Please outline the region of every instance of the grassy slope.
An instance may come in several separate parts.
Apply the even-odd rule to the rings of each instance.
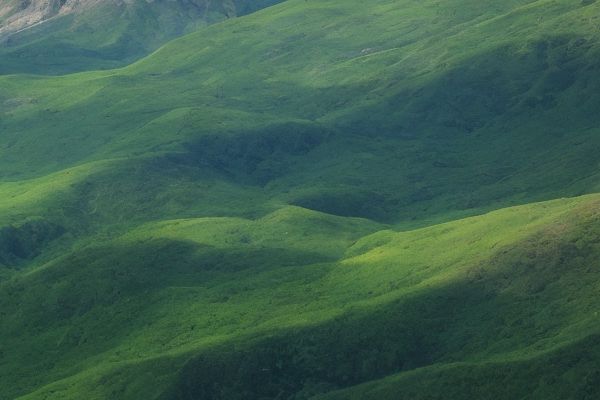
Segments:
[[[161,222],[141,227],[114,241],[83,248],[3,284],[0,289],[3,318],[3,394],[6,399],[40,388],[24,398],[157,398],[242,398],[273,398],[279,393],[309,395],[370,380],[415,367],[453,363],[511,363],[552,352],[597,333],[600,326],[594,293],[598,290],[598,197],[594,196],[507,209],[483,216],[403,233],[386,230],[368,234],[380,228],[365,221],[330,216],[296,208],[283,209],[257,220],[210,218]],[[556,375],[577,367],[577,359],[572,366],[559,364],[549,372]]]
[[[184,169],[210,168],[235,181],[250,185],[261,185],[267,197],[339,215],[362,216],[388,222],[448,218],[507,205],[595,191],[598,156],[596,68],[597,52],[596,30],[579,21],[595,21],[596,3],[585,7],[567,0],[519,7],[520,1],[502,4],[445,2],[436,6],[381,2],[373,5],[366,16],[360,4],[352,2],[290,2],[246,18],[220,24],[178,40],[143,61],[121,70],[51,79],[16,77],[1,78],[3,113],[0,125],[6,139],[0,151],[2,172],[10,180],[57,171],[88,160],[179,152],[166,161]]]
[[[0,377],[0,398],[274,398],[280,394],[304,398],[425,366],[366,388],[351,389],[359,399],[366,389],[394,397],[406,381],[419,391],[421,378],[433,381],[429,394],[438,396],[475,369],[485,378],[490,361],[507,369],[516,362],[535,376],[553,376],[586,367],[577,360],[544,371],[545,359],[564,352],[575,354],[599,332],[594,295],[598,288],[596,196],[526,206],[402,233],[392,229],[426,225],[509,205],[597,191],[598,140],[597,5],[570,1],[372,2],[367,12],[361,1],[291,1],[245,18],[219,24],[172,42],[148,58],[123,69],[48,78],[21,75],[0,77],[0,263],[8,265],[0,276]]]
[[[476,364],[460,363],[421,369],[381,381],[317,397],[321,399],[367,400],[372,399],[440,399],[446,398],[463,399],[562,399],[566,398],[593,399],[597,397],[597,384],[599,375],[598,362],[600,346],[597,334],[568,346],[528,359],[501,363],[493,362]]]

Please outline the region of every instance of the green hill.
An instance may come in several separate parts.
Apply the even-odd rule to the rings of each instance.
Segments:
[[[50,77],[20,74],[0,77],[0,399],[592,399],[598,397],[600,320],[597,302],[600,242],[599,205],[600,124],[599,115],[600,2],[576,0],[432,1],[290,0],[247,16],[202,26],[127,67]],[[77,70],[118,65],[64,60],[62,53],[51,53]],[[43,72],[26,59],[14,59],[16,71]],[[172,35],[150,23],[139,35]],[[119,64],[141,56],[124,49]],[[97,43],[103,36],[82,34],[80,40]],[[158,2],[142,11],[153,12],[169,4]],[[39,43],[61,43],[50,35]],[[133,17],[118,22],[139,26]]]
[[[285,208],[256,220],[233,218],[202,218],[159,222],[142,226],[116,239],[83,247],[1,284],[0,302],[3,313],[3,398],[61,399],[70,398],[185,398],[308,398],[316,394],[401,372],[399,390],[395,379],[383,381],[381,398],[441,396],[457,380],[469,388],[460,398],[473,398],[475,378],[479,375],[494,398],[514,398],[513,394],[540,392],[535,398],[563,398],[564,390],[595,391],[590,382],[598,371],[589,352],[596,351],[599,320],[595,293],[598,289],[598,197],[594,196],[508,209],[477,217],[408,232],[393,232],[363,220],[329,216],[297,208]],[[520,379],[488,382],[486,377],[503,369],[513,371],[513,363],[525,371]],[[536,381],[521,385],[527,376],[534,376]],[[363,398],[360,385],[356,390],[356,398]],[[543,358],[559,359],[549,366]]]

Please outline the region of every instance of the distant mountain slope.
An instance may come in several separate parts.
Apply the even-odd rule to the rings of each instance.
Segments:
[[[206,24],[249,13],[278,2],[279,0],[160,0],[152,1],[134,0],[1,0],[0,5],[0,74],[23,72],[45,74],[56,74],[88,69],[107,68],[123,65],[145,55],[170,39]]]

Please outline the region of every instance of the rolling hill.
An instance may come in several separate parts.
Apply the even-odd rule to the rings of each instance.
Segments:
[[[600,239],[600,114],[600,2],[579,0],[437,1],[289,0],[240,18],[216,18],[129,65],[101,71],[142,56],[125,48],[115,64],[95,55],[88,61],[53,52],[46,60],[86,72],[44,77],[43,63],[8,57],[18,73],[0,77],[0,399],[522,399],[596,399],[600,393],[600,310],[598,306]],[[138,15],[166,15],[192,3],[181,1],[126,5],[143,13],[118,18],[119,25],[139,28]],[[159,43],[174,35],[170,27],[150,22],[136,33],[144,43]],[[77,43],[104,43],[106,36],[94,29],[77,33]],[[62,42],[33,28],[23,31],[43,47]],[[72,21],[92,15],[82,11],[55,21]],[[253,11],[271,4],[245,2]]]

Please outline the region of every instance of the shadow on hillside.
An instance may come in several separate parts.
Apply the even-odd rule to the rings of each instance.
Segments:
[[[31,277],[16,278],[2,287],[3,294],[11,296],[9,303],[16,307],[20,302],[24,313],[31,312],[29,319],[34,322],[33,315],[40,315],[45,320],[54,322],[83,315],[95,307],[114,305],[126,299],[144,295],[172,286],[190,287],[208,285],[214,280],[218,283],[223,283],[222,279],[238,275],[247,278],[247,273],[260,273],[276,268],[298,267],[306,265],[332,261],[331,257],[321,253],[282,248],[246,245],[242,236],[237,244],[231,242],[228,247],[220,248],[191,242],[162,239],[155,239],[128,245],[97,246],[81,249],[54,262]],[[30,291],[36,295],[25,302],[20,296],[29,296]],[[50,296],[57,301],[51,303],[45,300]]]
[[[266,187],[276,196],[292,204],[336,215],[368,218],[384,222],[406,221],[451,212],[472,213],[495,208],[568,195],[577,195],[591,191],[588,178],[596,173],[595,167],[600,161],[600,140],[589,128],[598,125],[598,114],[595,110],[599,85],[596,43],[581,37],[563,35],[529,43],[524,51],[508,45],[475,56],[457,65],[440,66],[440,72],[430,72],[431,81],[415,89],[392,86],[376,105],[353,109],[352,114],[343,114],[330,124],[296,123],[273,125],[255,131],[208,135],[188,143],[187,154],[172,156],[178,162],[211,168],[222,173],[224,178],[241,183]],[[295,95],[298,112],[302,113],[304,103],[321,104],[321,110],[331,109],[330,101],[343,94],[359,105],[365,93],[376,89],[363,83],[359,85],[332,86],[314,91],[299,87],[289,89]],[[578,92],[590,94],[576,101],[572,95]],[[559,107],[561,118],[556,118]]]
[[[596,400],[600,395],[600,367],[598,363],[600,356],[600,335],[594,334],[583,339],[575,341],[550,352],[531,358],[501,362],[479,363],[460,363],[434,366],[417,370],[408,374],[402,374],[383,380],[329,394],[319,399],[326,400],[417,400],[448,399],[459,400],[488,399],[501,400],[528,399],[561,400],[569,398],[581,400]]]
[[[185,153],[156,158],[168,168],[180,166],[179,174],[194,177],[210,170],[229,182],[257,186],[278,200],[337,215],[371,218],[382,222],[417,221],[429,218],[448,219],[447,213],[471,214],[504,206],[590,192],[600,155],[600,136],[591,129],[598,125],[599,66],[595,41],[577,36],[554,36],[518,47],[503,46],[468,58],[456,65],[440,65],[438,70],[427,71],[427,81],[412,89],[402,77],[382,88],[376,81],[316,88],[284,83],[252,82],[245,90],[232,80],[224,97],[214,97],[202,91],[176,96],[177,81],[193,71],[164,77],[165,83],[173,79],[173,92],[161,92],[162,78],[155,82],[142,76],[117,76],[87,99],[59,112],[43,108],[26,134],[20,134],[19,121],[6,120],[7,135],[18,144],[27,138],[27,154],[17,151],[5,153],[3,171],[21,176],[36,175],[45,170],[32,160],[47,160],[49,165],[60,159],[62,168],[112,148],[117,139],[142,129],[171,111],[192,107],[200,113],[210,113],[210,109],[247,111],[259,115],[302,121],[268,125],[246,132],[241,123],[232,133],[217,124],[187,126],[183,117],[168,127],[164,137],[175,143],[183,139]],[[34,141],[30,135],[49,137],[48,125],[56,132],[70,132],[65,141]],[[364,100],[374,92],[382,95],[376,102]],[[140,206],[153,201],[152,195],[137,202]],[[114,97],[122,97],[123,105],[114,108]],[[175,135],[181,124],[187,130]],[[185,214],[185,206],[173,213]],[[393,66],[400,74],[403,64]],[[135,95],[124,95],[130,87]],[[337,118],[325,122],[334,112]],[[157,144],[152,151],[163,149]],[[147,150],[142,146],[132,151]]]
[[[34,382],[38,387],[73,374],[73,360],[83,363],[89,357],[93,357],[115,348],[124,340],[147,329],[156,319],[154,307],[161,307],[160,301],[168,302],[162,291],[172,288],[194,289],[194,301],[204,304],[226,305],[230,300],[255,290],[265,290],[275,283],[251,280],[251,276],[276,269],[296,269],[308,264],[332,261],[327,255],[292,249],[247,245],[241,237],[239,244],[229,243],[229,248],[219,248],[182,241],[155,239],[130,244],[96,246],[80,249],[32,273],[3,282],[0,288],[0,336],[7,339],[0,348],[0,354],[7,363],[0,365],[0,374],[14,377],[15,383],[11,388],[28,387]],[[24,393],[2,393],[14,399]],[[189,305],[189,297],[177,300]],[[40,350],[35,352],[28,351],[33,345]]]
[[[0,267],[16,268],[40,255],[42,251],[54,241],[60,237],[65,233],[65,229],[61,226],[51,222],[41,219],[28,221],[18,226],[11,225],[0,227]]]
[[[598,265],[600,227],[594,219],[578,220],[570,216],[577,230],[560,227],[555,231],[544,231],[513,247],[498,250],[495,256],[466,270],[463,279],[394,300],[367,305],[352,305],[353,301],[368,301],[332,288],[335,297],[323,303],[324,315],[342,306],[347,312],[335,319],[305,327],[241,336],[203,351],[187,363],[164,399],[228,400],[233,399],[300,399],[426,366],[521,351],[528,352],[549,349],[573,337],[557,337],[575,320],[583,326],[595,304],[595,290],[600,272]],[[227,307],[227,303],[242,304],[257,290],[267,293],[278,285],[278,281],[253,279],[263,272],[288,270],[301,291],[308,282],[319,282],[332,272],[330,264],[301,274],[302,266],[332,260],[321,254],[287,249],[247,246],[242,242],[223,249],[199,245],[190,242],[156,239],[124,245],[100,246],[82,249],[36,272],[4,282],[0,289],[1,331],[2,337],[11,338],[1,349],[19,383],[13,387],[27,387],[33,380],[38,385],[58,380],[55,370],[68,377],[74,367],[71,360],[85,360],[116,348],[131,335],[150,334],[158,307],[177,307],[178,301]],[[178,288],[197,288],[184,297],[161,296],[163,289]],[[317,306],[321,299],[296,293],[290,300]],[[383,289],[378,286],[377,293],[393,295],[399,288],[392,279]],[[174,332],[179,332],[180,319],[172,319]],[[33,346],[43,350],[27,352]]]
[[[292,172],[292,167],[298,162],[298,158],[304,156],[325,142],[332,140],[332,131],[317,124],[288,122],[288,123],[270,125],[260,130],[231,135],[216,134],[203,136],[187,144],[187,153],[170,155],[169,160],[186,165],[192,165],[211,168],[231,178],[247,184],[265,185],[272,180]]]
[[[300,399],[382,378],[389,375],[439,363],[449,363],[514,352],[531,355],[580,338],[590,333],[583,330],[567,338],[558,335],[574,321],[589,320],[590,316],[576,314],[594,306],[595,287],[600,271],[597,259],[600,249],[593,239],[574,245],[575,238],[600,238],[600,229],[597,224],[588,224],[585,231],[536,234],[518,246],[500,250],[494,258],[470,269],[463,280],[378,306],[357,307],[336,319],[314,326],[284,331],[267,336],[227,344],[204,352],[188,363],[173,388],[161,398],[171,400]],[[559,363],[535,376],[543,387],[543,379],[566,373],[577,366],[580,358],[567,356],[574,362]],[[520,391],[519,380],[512,385],[509,381],[507,390]],[[590,389],[589,382],[569,386],[584,390]]]

